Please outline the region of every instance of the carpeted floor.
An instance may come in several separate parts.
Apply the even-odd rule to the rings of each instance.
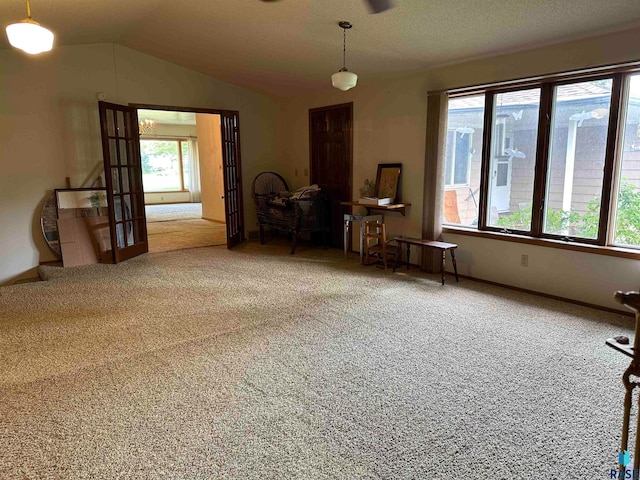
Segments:
[[[287,242],[262,246],[249,242],[231,251],[213,247],[144,255],[120,265],[96,265],[66,269],[42,268],[49,281],[0,288],[0,479],[496,479],[607,478],[616,464],[620,433],[623,391],[620,379],[628,361],[603,345],[606,338],[619,333],[631,335],[629,318],[469,281],[439,283],[439,276],[412,271],[395,273],[358,265],[355,256],[345,262],[340,251],[304,248],[290,257]]]
[[[202,218],[202,203],[182,203],[180,204],[169,204],[149,205],[145,206],[147,222],[147,234],[150,253],[209,246],[226,245],[226,227],[224,223],[216,222]]]
[[[196,203],[161,204],[145,205],[145,212],[147,223],[163,222],[168,221],[177,220],[202,219],[202,203]]]
[[[224,224],[205,219],[188,219],[186,220],[176,220],[155,222],[147,224],[147,234],[149,249],[150,253],[190,248],[221,245],[226,245],[226,225]]]

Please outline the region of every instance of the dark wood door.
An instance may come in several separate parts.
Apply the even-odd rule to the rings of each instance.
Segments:
[[[221,116],[222,142],[223,176],[224,180],[227,240],[227,248],[231,248],[244,240],[244,225],[241,170],[239,130],[239,113],[232,111],[222,111]]]
[[[343,248],[343,209],[339,203],[343,201],[351,201],[352,191],[352,158],[353,118],[353,103],[309,109],[311,184],[316,182],[329,197],[331,202],[331,246]]]
[[[111,243],[113,263],[118,263],[146,252],[148,248],[141,163],[138,120],[136,108],[103,102],[99,102],[99,107],[104,165],[107,193]]]

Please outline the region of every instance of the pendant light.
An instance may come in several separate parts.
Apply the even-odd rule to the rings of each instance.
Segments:
[[[356,86],[357,80],[357,76],[354,72],[349,72],[346,67],[346,30],[352,28],[352,23],[345,21],[340,21],[339,25],[343,30],[343,67],[337,72],[332,75],[332,86],[343,91],[348,90]]]
[[[30,0],[26,0],[27,12],[27,18],[16,23],[7,26],[6,31],[9,42],[13,47],[20,49],[29,54],[36,54],[52,50],[54,35],[51,31],[43,27],[31,18]]]

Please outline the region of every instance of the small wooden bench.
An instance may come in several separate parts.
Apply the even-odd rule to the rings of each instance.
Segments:
[[[409,270],[410,260],[410,249],[411,245],[435,249],[442,251],[441,280],[443,286],[445,282],[445,272],[446,252],[449,251],[451,256],[455,277],[457,282],[459,281],[455,256],[455,249],[457,248],[457,244],[435,241],[426,240],[417,238],[399,236],[394,239],[402,249],[402,245],[406,244],[406,266]],[[398,268],[400,260],[400,255],[398,255],[396,259],[396,263],[394,267],[394,272]]]

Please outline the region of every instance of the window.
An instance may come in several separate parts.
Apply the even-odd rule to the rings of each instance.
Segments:
[[[522,83],[520,87],[489,87],[481,94],[451,95],[449,101],[445,164],[445,224],[474,226],[481,230],[597,245],[610,245],[640,248],[640,74],[637,70],[601,72],[585,75],[575,75]],[[451,190],[455,190],[459,219],[450,222],[446,211],[451,209]],[[472,191],[478,206],[474,209],[465,204],[464,188]],[[488,134],[482,135],[482,125],[490,127]],[[463,131],[473,135],[463,142]],[[485,109],[478,108],[481,101]]]
[[[495,94],[492,120],[492,144],[489,170],[490,178],[488,183],[489,207],[486,211],[486,224],[496,228],[527,231],[531,230],[531,215],[527,215],[527,210],[531,208],[533,196],[536,151],[537,147],[538,122],[541,90],[538,88]]]
[[[597,239],[604,171],[612,83],[611,79],[558,85],[553,94],[554,105],[551,121],[551,133],[549,155],[549,166],[547,170],[546,205],[543,229],[544,233],[561,235],[573,238]]]
[[[640,246],[640,75],[634,75],[629,78],[628,85],[628,94],[624,109],[625,115],[622,136],[623,140],[621,151],[620,166],[618,170],[616,208],[612,239],[612,244],[626,246]]]
[[[449,103],[445,171],[445,222],[470,226],[477,225],[478,215],[478,194],[480,187],[480,178],[485,96],[480,95],[450,99]]]
[[[188,151],[188,143],[181,139],[153,140],[141,139],[140,143],[142,163],[144,190],[148,192],[182,191],[188,189],[188,157],[183,154]]]

